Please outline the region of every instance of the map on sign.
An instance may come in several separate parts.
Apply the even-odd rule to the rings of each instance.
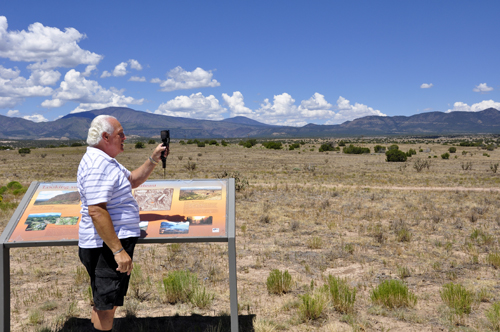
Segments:
[[[131,192],[138,203],[140,220],[141,238],[188,237],[222,237],[226,235],[227,180],[167,180],[163,181],[148,181]],[[32,195],[30,200],[20,217],[10,237],[8,242],[26,242],[72,240],[78,240],[78,225],[81,219],[81,202],[76,183],[39,183],[35,190],[25,194]]]

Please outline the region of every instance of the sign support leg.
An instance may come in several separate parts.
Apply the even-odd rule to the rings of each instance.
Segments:
[[[0,328],[4,331],[10,331],[10,265],[9,248],[5,247],[4,243],[0,243],[0,267],[1,271],[0,276],[0,304],[2,305],[2,309],[0,309]]]

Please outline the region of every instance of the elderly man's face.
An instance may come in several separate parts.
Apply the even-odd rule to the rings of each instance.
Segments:
[[[124,132],[123,128],[119,122],[119,121],[114,119],[110,119],[110,124],[113,126],[114,130],[112,134],[104,134],[107,135],[107,151],[105,151],[110,157],[114,158],[120,153],[124,151],[124,142],[126,138]]]

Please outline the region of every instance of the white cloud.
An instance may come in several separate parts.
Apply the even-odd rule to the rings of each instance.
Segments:
[[[423,83],[420,87],[420,88],[425,89],[432,88],[433,86],[433,84],[432,83],[428,84],[429,83]]]
[[[36,85],[54,85],[59,81],[61,74],[60,72],[52,70],[47,71],[41,70],[33,70],[32,75],[31,73],[30,80]]]
[[[144,77],[133,76],[131,77],[130,77],[128,81],[142,82],[146,82],[146,78]]]
[[[88,65],[85,70],[82,74],[84,77],[87,77],[91,75],[92,71],[96,70],[98,68],[94,65]]]
[[[50,121],[43,116],[44,115],[38,114],[34,114],[32,115],[22,116],[23,119],[29,120],[35,122],[45,122]]]
[[[113,76],[118,77],[125,76],[127,73],[127,68],[128,64],[126,62],[122,62],[116,66],[113,71]]]
[[[335,112],[331,110],[333,105],[327,102],[322,94],[316,93],[309,99],[302,101],[300,107],[299,105],[299,110],[302,116],[307,118],[311,118],[328,119],[335,115]]]
[[[348,121],[367,116],[385,116],[387,115],[378,110],[374,110],[374,109],[363,104],[356,103],[353,105],[351,105],[350,101],[339,95],[337,102],[337,111],[333,119],[327,122],[326,124],[339,124]]]
[[[206,97],[200,92],[187,96],[177,96],[175,99],[171,100],[166,103],[162,103],[154,113],[171,116],[201,119],[219,120],[223,119],[222,113],[223,113],[227,110],[219,104],[219,101],[212,95]]]
[[[100,77],[101,78],[111,77],[112,75],[111,73],[107,71],[103,71],[103,72]]]
[[[228,106],[230,111],[230,117],[241,116],[247,116],[252,115],[253,111],[245,106],[244,103],[244,99],[242,93],[238,91],[234,91],[232,97],[227,94],[223,93],[222,96],[224,100]]]
[[[266,98],[257,110],[252,110],[244,106],[243,95],[238,90],[231,96],[222,93],[222,96],[229,107],[232,116],[242,115],[264,123],[276,125],[301,126],[311,122],[321,122],[326,121],[326,124],[336,124],[357,118],[370,115],[385,116],[383,113],[365,105],[357,103],[353,105],[343,97],[339,97],[336,107],[328,102],[322,94],[316,93],[310,98],[306,100],[302,100],[299,106],[295,105],[295,99],[287,93],[275,95],[272,102]]]
[[[139,71],[143,69],[142,66],[138,61],[133,59],[129,59],[128,61],[132,69],[138,70]]]
[[[221,85],[216,79],[212,79],[213,75],[212,71],[206,71],[201,68],[197,68],[191,72],[185,71],[182,67],[178,66],[170,71],[167,75],[167,80],[160,82],[161,91],[168,92],[176,90],[189,89],[201,88],[206,87],[216,87]],[[158,83],[157,79],[153,79],[152,82],[154,83]]]
[[[158,78],[154,78],[149,81],[152,83],[158,84],[162,82],[162,80]]]
[[[485,83],[481,83],[472,90],[475,92],[486,93],[491,91],[494,89],[491,87],[487,86],[487,84]]]
[[[454,105],[453,109],[449,109],[445,112],[447,113],[459,111],[462,112],[477,112],[482,111],[489,108],[494,108],[498,110],[500,110],[500,102],[496,102],[492,100],[484,100],[479,103],[472,104],[470,107],[467,103],[459,102],[455,102]]]
[[[291,126],[302,126],[308,123],[301,116],[299,109],[295,104],[295,100],[287,93],[282,93],[284,94],[274,96],[273,103],[271,103],[267,97],[263,102],[253,118],[258,121],[269,124]]]
[[[60,73],[56,71],[39,71],[35,70],[28,80],[20,75],[20,70],[6,68],[0,65],[0,108],[12,107],[22,102],[27,97],[32,97],[47,96],[54,92],[52,88],[41,85],[42,84],[54,84],[59,79]]]
[[[13,61],[31,62],[30,69],[42,69],[46,70],[61,67],[74,67],[80,64],[84,64],[97,65],[101,60],[103,56],[82,49],[78,46],[78,42],[86,36],[73,28],[67,28],[63,31],[52,27],[47,27],[40,23],[36,23],[32,24],[28,27],[28,31],[8,31],[8,24],[5,16],[0,16],[0,57],[7,58]]]
[[[41,105],[48,108],[59,107],[69,101],[81,103],[72,113],[111,106],[125,107],[131,104],[142,104],[144,99],[137,100],[132,97],[127,97],[123,95],[123,91],[112,88],[108,90],[99,85],[96,81],[87,79],[78,71],[72,69],[66,73],[64,80],[61,83],[59,88],[55,90],[51,100],[45,100]]]
[[[10,117],[16,117],[20,116],[20,111],[18,110],[10,110],[7,112],[7,116]]]

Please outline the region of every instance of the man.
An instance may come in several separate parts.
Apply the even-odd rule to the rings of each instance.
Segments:
[[[93,120],[89,129],[87,141],[89,146],[79,165],[77,178],[77,182],[82,204],[82,218],[79,228],[79,256],[90,276],[94,303],[91,318],[95,331],[111,331],[116,308],[123,305],[133,265],[132,261],[134,248],[140,235],[139,220],[139,208],[130,191],[145,182],[160,160],[162,151],[168,156],[169,150],[160,144],[154,150],[151,156],[138,168],[131,173],[113,158],[124,151],[124,142],[126,138],[122,126],[116,118],[106,115],[100,115]]]

